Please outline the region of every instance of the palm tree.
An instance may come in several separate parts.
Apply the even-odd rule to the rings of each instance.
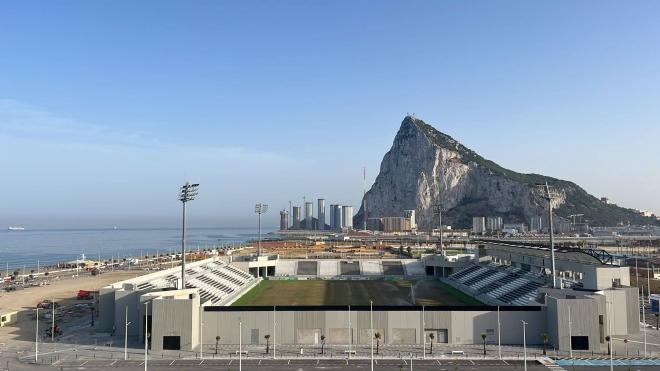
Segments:
[[[433,341],[435,337],[434,333],[430,333],[429,335],[430,341],[430,354],[433,354]]]
[[[611,354],[610,337],[609,335],[605,337],[605,339],[608,344],[608,353],[606,354],[610,355]]]
[[[218,352],[218,347],[219,341],[221,338],[220,336],[216,336],[215,338],[216,342],[215,347],[215,353],[217,356]]]
[[[483,351],[484,357],[486,354],[486,341],[487,335],[486,333],[482,333],[481,336],[483,343]]]
[[[269,352],[269,343],[270,335],[268,334],[267,333],[264,337],[266,341],[266,354],[270,353]]]
[[[325,339],[326,339],[325,335],[321,335],[320,340],[321,338],[321,354],[324,355],[324,351]]]
[[[376,340],[376,354],[379,354],[379,341],[381,337],[381,334],[378,332],[377,331],[374,335],[374,337]]]
[[[543,355],[547,355],[547,344],[549,340],[548,334],[544,333],[542,335],[541,333],[541,338],[543,345]]]

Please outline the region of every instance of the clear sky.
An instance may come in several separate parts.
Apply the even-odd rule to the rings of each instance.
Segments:
[[[596,196],[606,196],[623,206],[660,211],[660,2],[654,1],[240,1],[2,1],[0,17],[0,223],[34,227],[176,226],[179,215],[177,189],[185,179],[201,183],[200,195],[190,208],[192,226],[232,226],[253,224],[253,204],[259,200],[272,205],[266,224],[277,225],[277,211],[308,198],[324,197],[331,203],[359,204],[362,191],[362,166],[366,166],[370,185],[405,113],[410,112],[490,159],[516,171],[541,173],[574,181]]]

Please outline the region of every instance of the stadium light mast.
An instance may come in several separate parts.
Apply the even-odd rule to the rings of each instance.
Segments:
[[[258,214],[258,228],[259,232],[258,242],[257,257],[259,257],[261,253],[261,238],[262,240],[261,233],[261,215],[266,213],[268,210],[268,206],[267,204],[257,203],[255,206],[255,213]]]
[[[537,184],[537,187],[541,188],[545,193],[543,196],[548,202],[549,229],[549,234],[551,254],[552,278],[552,287],[557,289],[556,284],[555,256],[554,241],[553,212],[551,211],[553,210],[552,201],[558,197],[558,194],[550,189],[547,181],[543,184]]]
[[[186,289],[185,280],[185,272],[186,250],[186,203],[195,199],[198,194],[198,190],[199,184],[191,184],[187,182],[181,187],[179,195],[179,199],[182,203],[182,228],[181,251],[182,255],[181,276],[181,289]]]

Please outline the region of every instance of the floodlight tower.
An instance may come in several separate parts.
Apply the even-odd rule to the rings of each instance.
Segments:
[[[548,201],[549,225],[549,234],[551,254],[552,276],[552,287],[556,288],[555,254],[554,243],[553,215],[552,208],[553,210],[552,201],[558,197],[558,193],[550,188],[547,181],[543,184],[535,184],[546,193],[542,196]]]
[[[179,195],[179,199],[182,203],[182,230],[181,251],[182,255],[181,276],[181,289],[185,289],[185,272],[186,250],[186,203],[195,199],[198,194],[198,188],[199,184],[191,184],[187,182],[181,187]]]
[[[266,213],[268,209],[268,205],[267,204],[257,203],[255,206],[255,213],[258,214],[258,222],[259,236],[258,245],[257,256],[260,256],[261,246],[261,215]]]

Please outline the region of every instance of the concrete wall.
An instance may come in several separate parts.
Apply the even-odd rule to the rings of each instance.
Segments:
[[[181,350],[194,350],[199,344],[199,323],[200,309],[199,296],[194,293],[192,299],[171,298],[163,297],[151,301],[152,328],[151,345],[152,349],[161,350],[163,342],[163,336],[180,336],[180,342]],[[154,319],[168,319],[157,321]]]
[[[615,279],[619,280],[622,286],[630,286],[630,274],[629,267],[598,266],[586,266],[583,268],[585,275],[583,282],[585,289],[594,290],[604,290],[612,287],[612,283]]]
[[[242,324],[243,344],[250,344],[255,340],[260,344],[265,344],[264,335],[269,334],[279,344],[309,344],[320,343],[320,335],[326,335],[326,344],[347,344],[351,332],[353,344],[370,344],[370,312],[362,310],[350,312],[350,333],[349,331],[349,310],[303,311],[276,311],[275,316],[275,331],[273,332],[273,311],[237,311],[233,309],[229,311],[204,311],[204,322],[203,339],[205,344],[214,344],[216,335],[221,337],[219,344],[239,344],[239,323]],[[486,340],[490,343],[497,343],[497,311],[425,311],[422,318],[422,310],[373,310],[373,332],[381,332],[381,344],[421,344],[424,340],[424,332],[447,330],[448,342],[454,344],[468,344],[481,343],[481,333],[493,334]],[[546,332],[546,313],[540,310],[533,311],[500,311],[501,333],[502,344],[522,344],[523,333],[521,319],[527,322],[528,344],[541,344],[540,334]],[[251,338],[258,330],[258,339]]]
[[[113,327],[115,323],[115,294],[116,288],[110,287],[106,287],[99,290],[99,317],[97,323],[99,331],[112,331]]]
[[[547,301],[547,316],[549,343],[554,346],[559,350],[566,351],[570,349],[571,343],[570,336],[588,336],[589,340],[589,350],[599,350],[600,343],[599,307],[595,301],[591,299],[557,299],[549,298]]]

